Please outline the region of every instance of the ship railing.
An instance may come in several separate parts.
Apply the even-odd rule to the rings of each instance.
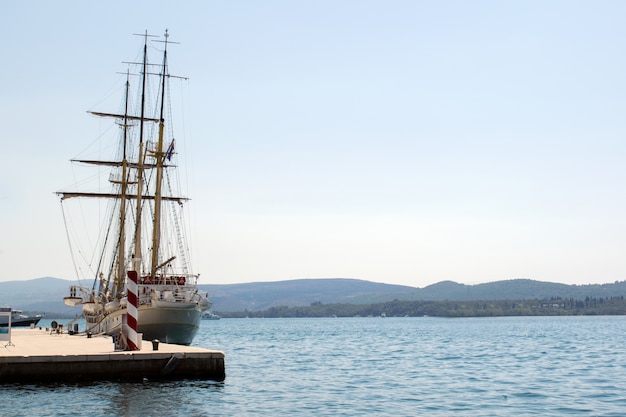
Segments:
[[[138,284],[143,285],[150,285],[173,286],[186,286],[190,285],[195,286],[197,282],[198,275],[188,274],[179,274],[177,275],[159,276],[155,276],[145,275],[138,278]]]

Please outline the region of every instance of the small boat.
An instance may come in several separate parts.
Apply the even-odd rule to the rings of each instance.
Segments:
[[[148,61],[148,40],[153,37],[145,33],[140,62],[130,62],[123,89],[122,110],[116,113],[89,111],[98,118],[113,119],[119,128],[117,136],[111,139],[117,146],[107,143],[105,149],[115,148],[110,155],[71,160],[108,172],[108,190],[98,189],[56,192],[60,197],[69,237],[71,250],[79,255],[73,257],[74,261],[82,259],[84,253],[93,253],[95,261],[76,269],[79,274],[78,279],[88,278],[92,284],[72,286],[64,302],[68,306],[80,306],[86,321],[86,331],[94,334],[119,335],[131,311],[136,312],[137,330],[145,340],[157,339],[165,343],[190,345],[198,331],[202,313],[211,307],[207,293],[200,293],[197,284],[199,275],[191,270],[189,247],[185,233],[192,229],[185,223],[184,206],[188,198],[181,196],[177,190],[180,180],[176,174],[178,148],[174,149],[174,140],[171,122],[170,80],[186,78],[171,75],[168,70],[167,49],[171,42],[166,31],[165,38],[157,40],[163,58],[158,65]],[[109,204],[101,209],[93,210],[94,217],[100,215],[83,234],[76,233],[73,213],[66,215],[65,200],[77,198]],[[100,231],[99,246],[74,249],[76,242],[84,244],[84,236],[94,230]],[[132,293],[132,307],[127,278],[131,273],[136,279],[137,293]],[[136,77],[137,95],[131,98],[131,77]],[[88,271],[89,275],[85,277],[78,271]],[[155,91],[148,91],[154,85]]]
[[[204,320],[219,320],[221,317],[218,315],[210,311],[203,313],[202,318]]]
[[[31,316],[23,314],[23,310],[15,310],[11,309],[11,327],[15,327],[35,325],[41,320],[43,316],[39,315]],[[0,326],[8,326],[8,317],[4,316],[0,316]]]

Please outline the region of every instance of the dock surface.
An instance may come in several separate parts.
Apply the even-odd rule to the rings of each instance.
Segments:
[[[143,340],[139,351],[116,351],[111,336],[97,336],[89,337],[85,334],[71,334],[41,329],[15,329],[11,331],[11,343],[4,341],[0,342],[0,381],[30,382],[49,381],[88,381],[105,379],[173,379],[196,378],[219,380],[225,379],[224,352],[196,347],[159,343],[158,350],[153,350],[153,342]]]

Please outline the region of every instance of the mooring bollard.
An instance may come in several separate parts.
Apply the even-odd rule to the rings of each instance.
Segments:
[[[159,341],[158,339],[153,339],[155,340],[152,340],[153,351],[158,351]]]

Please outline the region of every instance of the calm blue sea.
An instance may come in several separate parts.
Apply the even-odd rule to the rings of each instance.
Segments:
[[[530,416],[622,416],[626,415],[626,317],[534,317],[446,319],[424,318],[229,319],[204,322],[194,345],[223,350],[226,355],[226,381],[196,381],[113,383],[34,385],[0,384],[0,416],[279,416]]]

